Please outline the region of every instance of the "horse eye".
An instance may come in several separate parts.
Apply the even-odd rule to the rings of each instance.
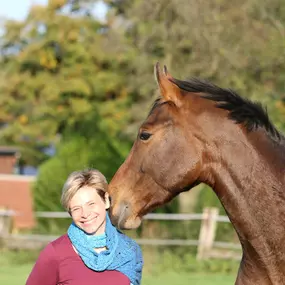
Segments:
[[[152,134],[145,132],[141,132],[143,133],[140,133],[139,137],[140,139],[146,141],[144,140],[148,140],[151,136]]]

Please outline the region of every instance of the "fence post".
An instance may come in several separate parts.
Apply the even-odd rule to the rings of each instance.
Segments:
[[[12,215],[13,215],[12,211],[10,211],[4,208],[0,208],[0,237],[9,234],[11,229],[12,223]]]
[[[197,259],[201,260],[202,259],[206,259],[210,256],[210,252],[212,248],[215,238],[216,233],[217,219],[219,212],[220,211],[216,208],[204,208],[203,213],[203,218],[201,222],[198,245],[197,255]]]

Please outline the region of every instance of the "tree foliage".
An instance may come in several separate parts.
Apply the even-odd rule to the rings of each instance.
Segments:
[[[4,33],[0,43],[1,56],[0,60],[1,66],[0,93],[1,91],[0,107],[0,139],[2,144],[16,144],[23,147],[22,151],[27,162],[37,164],[41,161],[42,149],[54,141],[58,134],[62,134],[65,129],[81,121],[87,114],[96,112],[103,118],[101,122],[111,135],[115,136],[126,122],[127,116],[125,109],[129,106],[130,102],[125,89],[123,75],[120,71],[120,67],[125,62],[123,50],[123,45],[112,45],[111,35],[107,31],[107,27],[96,20],[92,15],[92,5],[95,1],[83,1],[51,0],[47,6],[32,6],[28,16],[23,22],[7,21],[4,28]]]
[[[168,66],[173,76],[178,78],[193,77],[199,77],[210,80],[224,87],[235,89],[243,95],[268,105],[268,109],[277,125],[284,130],[284,80],[285,58],[284,40],[285,32],[285,12],[281,0],[269,1],[246,0],[236,1],[217,0],[213,1],[201,0],[197,1],[179,0],[151,0],[147,1],[139,0],[105,0],[111,6],[110,21],[116,22],[123,32],[133,49],[130,73],[126,75],[130,78],[129,82],[136,95],[132,116],[134,129],[146,114],[140,110],[141,106],[150,105],[150,101],[154,100],[154,96],[150,96],[156,88],[151,71],[155,62],[160,61]]]

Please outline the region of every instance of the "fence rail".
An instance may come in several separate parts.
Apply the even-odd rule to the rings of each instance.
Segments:
[[[148,214],[142,219],[149,220],[157,220],[178,221],[203,220],[207,218],[205,214],[206,213],[199,213],[179,214],[172,214],[154,213],[150,213],[152,214]],[[66,212],[35,212],[35,216],[37,217],[46,218],[66,218],[70,217],[68,213]],[[218,216],[214,219],[218,222],[230,222],[229,218],[226,216]]]
[[[197,246],[197,259],[218,258],[222,258],[241,259],[241,245],[239,244],[215,241],[217,224],[219,222],[230,222],[227,216],[219,216],[217,208],[205,208],[202,213],[178,214],[158,214],[152,213],[145,216],[143,220],[172,221],[201,221],[200,231],[198,240],[182,239],[135,239],[140,245],[159,246]],[[0,210],[0,234],[1,244],[7,247],[20,249],[23,248],[29,249],[36,248],[42,248],[49,242],[57,238],[59,236],[43,235],[27,235],[13,234],[6,228],[11,226],[11,220],[15,215],[19,215],[21,214],[10,211]],[[65,212],[35,212],[35,216],[39,218],[70,218],[69,214]]]

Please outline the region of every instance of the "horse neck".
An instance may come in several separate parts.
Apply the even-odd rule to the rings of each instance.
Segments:
[[[218,196],[239,236],[243,249],[244,255],[252,256],[253,251],[256,258],[262,262],[272,258],[280,261],[279,265],[285,267],[285,256],[282,250],[285,240],[285,192],[284,171],[285,159],[284,154],[285,147],[268,139],[267,135],[262,132],[255,132],[248,138],[245,133],[236,140],[225,143],[219,148],[220,155],[219,156],[220,161],[215,161],[206,172],[213,173],[211,179],[205,179],[204,182],[211,186]]]

